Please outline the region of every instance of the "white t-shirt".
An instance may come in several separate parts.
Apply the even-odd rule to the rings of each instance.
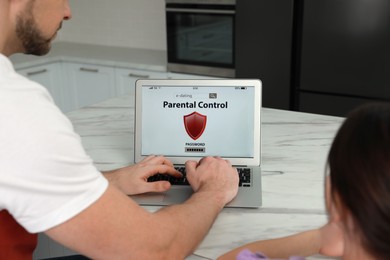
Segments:
[[[82,211],[98,199],[107,188],[108,182],[104,177],[95,167],[90,157],[85,153],[79,137],[74,131],[71,123],[55,105],[48,91],[40,85],[31,81],[16,73],[9,59],[0,54],[0,211],[5,209],[27,230],[32,233],[45,231],[68,220]]]

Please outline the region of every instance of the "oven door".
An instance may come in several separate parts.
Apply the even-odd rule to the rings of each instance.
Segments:
[[[235,5],[224,5],[218,4],[214,5],[190,4],[166,4],[167,36],[168,62],[168,70],[172,71],[223,77],[234,77],[235,60],[234,59],[234,37],[235,9]]]

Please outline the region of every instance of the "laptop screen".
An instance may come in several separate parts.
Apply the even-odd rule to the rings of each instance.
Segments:
[[[143,120],[135,120],[142,125],[137,127],[142,134],[136,136],[140,139],[140,156],[146,156],[151,154],[172,157],[192,158],[208,156],[220,156],[224,158],[252,158],[256,156],[255,124],[260,122],[256,120],[256,93],[254,85],[225,85],[189,84],[184,85],[170,84],[142,84],[141,89],[136,89],[142,104],[137,104],[137,108],[141,110],[141,114],[137,113]]]

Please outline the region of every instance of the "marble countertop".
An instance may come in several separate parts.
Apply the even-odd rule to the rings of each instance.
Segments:
[[[52,47],[51,51],[47,55],[40,57],[30,55],[18,54],[12,55],[10,58],[16,69],[22,69],[47,63],[61,61],[72,62],[89,63],[97,65],[149,70],[167,72],[167,60],[166,51],[156,50],[115,47],[75,43],[61,42],[55,42]]]
[[[189,259],[212,259],[233,248],[251,241],[282,236],[317,227],[325,223],[327,218],[324,203],[324,177],[326,157],[335,134],[343,118],[280,110],[262,108],[262,166],[263,206],[258,209],[241,209],[231,208],[223,210],[205,239]],[[124,96],[105,101],[101,103],[74,111],[67,114],[74,125],[75,131],[79,133],[86,150],[100,170],[108,170],[123,166],[133,162],[133,148],[134,96]],[[156,210],[160,207],[144,207],[151,211]],[[320,256],[315,256],[308,259],[325,259]]]

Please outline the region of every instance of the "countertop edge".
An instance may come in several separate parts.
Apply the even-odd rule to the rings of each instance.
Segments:
[[[38,57],[38,56],[19,54],[12,55],[10,58],[17,70],[22,69],[27,69],[31,67],[38,66],[55,62],[71,62],[123,68],[146,70],[161,72],[167,72],[167,64],[166,51],[160,50],[138,49],[134,48],[116,47],[98,45],[64,42],[54,42],[51,50],[47,55]]]

